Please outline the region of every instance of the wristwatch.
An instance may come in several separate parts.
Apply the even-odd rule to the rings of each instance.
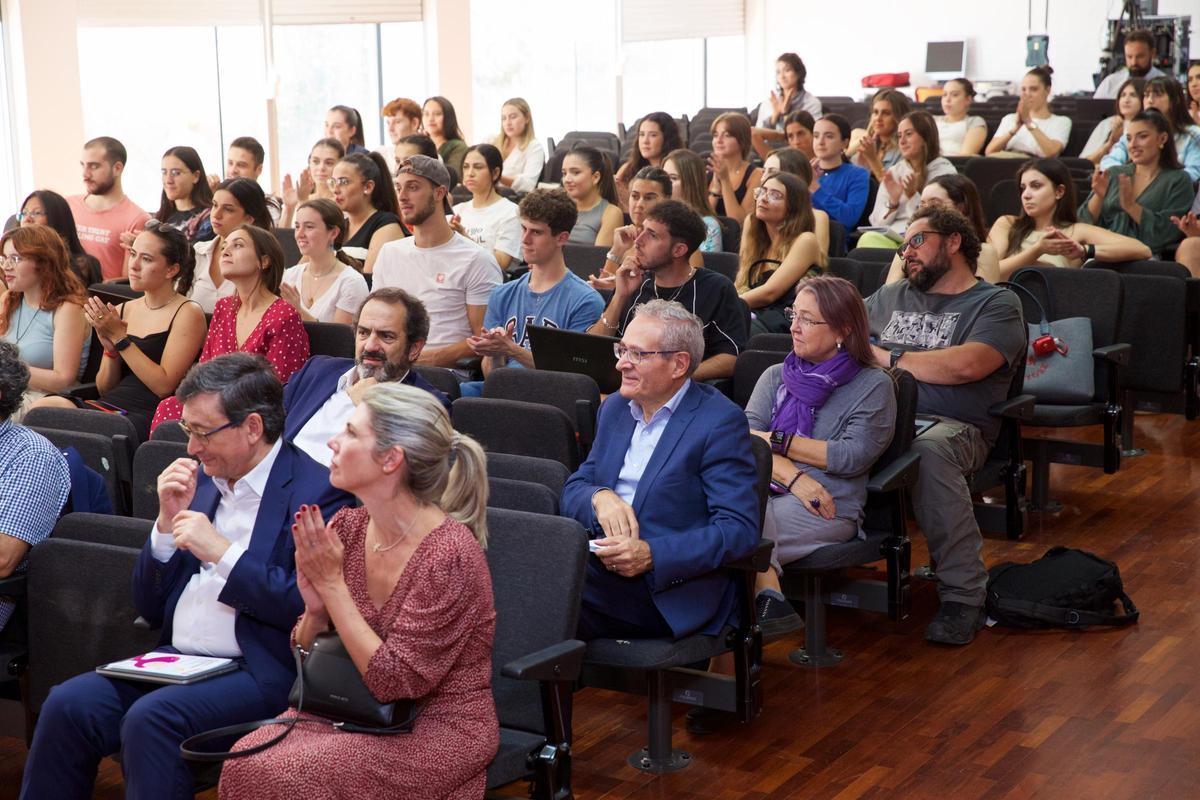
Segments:
[[[785,431],[781,430],[773,430],[770,434],[770,438],[769,442],[771,450],[776,453],[783,454],[783,449],[787,439],[787,435]]]
[[[1039,129],[1039,127],[1036,122],[1031,120],[1025,124],[1027,128],[1032,131],[1035,131]]]
[[[613,263],[620,264],[620,259],[616,255],[613,250],[610,249],[605,256],[606,260]]]
[[[895,368],[898,362],[905,351],[902,351],[898,349],[892,349],[890,352],[890,367]]]
[[[117,352],[121,352],[132,344],[132,340],[128,335],[118,341],[113,343],[113,349]]]

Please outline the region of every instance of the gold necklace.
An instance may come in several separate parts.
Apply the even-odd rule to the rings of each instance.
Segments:
[[[385,546],[381,545],[378,541],[373,545],[373,553],[379,553],[386,552],[394,548],[407,539],[407,537],[416,519],[415,515],[414,518],[406,525],[401,524],[405,531],[397,540],[390,544]],[[375,534],[375,538],[379,539],[378,525],[373,528]]]

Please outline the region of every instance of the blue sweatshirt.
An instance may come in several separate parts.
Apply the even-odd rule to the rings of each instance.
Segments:
[[[831,218],[841,223],[848,232],[855,230],[865,208],[869,192],[869,171],[855,164],[845,162],[839,167],[826,173],[819,180],[820,187],[812,196],[812,201],[815,208],[825,211]]]

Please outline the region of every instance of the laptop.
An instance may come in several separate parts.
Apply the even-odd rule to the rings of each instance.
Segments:
[[[560,371],[588,375],[595,380],[602,394],[612,394],[620,388],[621,376],[616,367],[616,358],[612,345],[620,340],[616,338],[589,334],[549,327],[529,325],[526,329],[536,368],[541,370]]]

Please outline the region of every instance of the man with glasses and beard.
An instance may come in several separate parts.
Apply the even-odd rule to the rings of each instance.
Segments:
[[[397,170],[396,181],[401,219],[413,235],[384,245],[380,251],[373,270],[373,288],[400,287],[422,302],[428,312],[430,324],[427,345],[420,355],[420,362],[453,368],[460,359],[475,357],[467,339],[482,331],[487,304],[493,288],[502,282],[501,270],[491,253],[452,229],[445,215],[451,212],[445,200],[452,184],[449,172],[440,161],[417,154],[405,159]]]
[[[872,347],[879,366],[906,369],[919,382],[918,413],[938,421],[912,443],[921,456],[920,473],[912,498],[915,517],[927,540],[936,569],[941,607],[924,633],[928,641],[957,645],[968,644],[983,623],[987,574],[981,557],[982,537],[974,515],[967,479],[982,465],[999,431],[999,421],[988,414],[989,407],[1006,398],[1019,360],[1026,352],[1026,329],[1020,304],[1014,293],[977,278],[975,273],[981,245],[971,222],[955,210],[925,206],[916,213],[906,231],[907,238],[898,251],[904,262],[906,280],[884,286],[866,301],[872,332],[879,342]]]
[[[80,163],[86,195],[73,195],[67,199],[76,225],[78,236],[87,252],[99,260],[104,281],[126,276],[126,248],[143,228],[150,215],[123,193],[122,176],[127,158],[126,149],[120,141],[110,137],[98,137],[87,142],[84,147]]]
[[[326,442],[342,430],[354,407],[368,388],[376,383],[397,381],[431,392],[450,411],[450,399],[410,367],[424,349],[429,332],[429,317],[421,303],[401,288],[375,289],[365,300],[355,321],[356,345],[354,359],[319,356],[311,357],[302,369],[293,375],[285,388],[284,404],[287,414],[284,427],[284,438],[328,468],[332,455]]]

